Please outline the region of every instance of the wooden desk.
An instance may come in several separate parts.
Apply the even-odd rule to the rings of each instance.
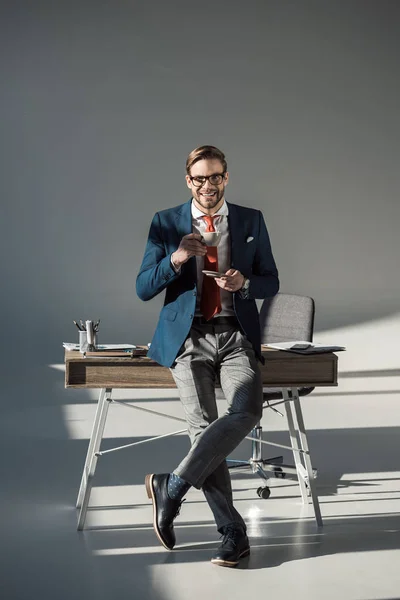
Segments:
[[[80,352],[74,351],[65,351],[65,358],[66,367],[65,376],[65,388],[172,388],[176,387],[169,369],[158,364],[145,356],[136,356],[132,358],[98,358],[94,357],[84,358]],[[261,365],[263,383],[264,387],[294,387],[333,386],[337,385],[337,355],[330,353],[306,356],[272,349],[264,351],[265,365]]]
[[[280,389],[286,414],[290,438],[291,446],[283,446],[262,440],[262,430],[261,426],[254,429],[250,438],[253,445],[253,453],[250,463],[254,472],[267,479],[262,461],[262,443],[292,450],[295,464],[293,468],[298,478],[303,503],[308,503],[310,495],[313,505],[317,525],[322,527],[322,519],[315,484],[315,472],[312,465],[298,391],[301,387],[337,386],[337,356],[331,353],[312,355],[302,355],[269,349],[264,350],[265,365],[261,366],[263,387]],[[141,356],[127,357],[84,357],[79,351],[65,351],[65,388],[100,388],[100,394],[77,500],[78,515],[78,531],[84,528],[97,461],[100,456],[115,449],[100,452],[100,448],[109,406],[113,402],[112,395],[112,388],[145,388],[160,389],[176,387],[169,369],[161,366],[145,356],[145,350]],[[186,428],[165,435],[126,445],[118,449],[185,432]],[[167,417],[185,423],[184,419],[169,416]],[[294,407],[294,415],[291,408],[292,403]]]

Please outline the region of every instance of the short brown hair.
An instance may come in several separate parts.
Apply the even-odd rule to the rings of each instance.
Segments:
[[[189,176],[190,172],[192,166],[197,162],[201,160],[208,159],[218,159],[222,163],[224,172],[228,171],[227,170],[227,164],[224,153],[220,150],[213,146],[205,145],[196,148],[190,153],[186,161],[186,171]]]

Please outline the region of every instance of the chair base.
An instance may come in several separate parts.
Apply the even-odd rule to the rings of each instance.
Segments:
[[[228,468],[237,470],[250,469],[253,474],[257,475],[266,483],[271,477],[280,478],[285,478],[287,474],[298,477],[298,467],[295,465],[283,463],[283,455],[265,459],[262,458],[262,428],[260,424],[252,430],[249,437],[252,439],[252,456],[247,460],[242,461],[240,460],[227,459]],[[270,488],[267,486],[257,488],[257,495],[261,498],[266,499],[270,497]],[[306,488],[307,496],[312,495],[306,480],[304,482]],[[317,469],[312,469],[314,480],[317,476]]]

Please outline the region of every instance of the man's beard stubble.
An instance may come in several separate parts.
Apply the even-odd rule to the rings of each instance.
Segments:
[[[204,209],[209,210],[215,208],[221,201],[224,196],[225,186],[222,190],[216,189],[218,190],[211,190],[216,192],[216,196],[209,200],[205,200],[205,198],[201,195],[200,191],[196,191],[195,199],[201,207],[202,206]]]

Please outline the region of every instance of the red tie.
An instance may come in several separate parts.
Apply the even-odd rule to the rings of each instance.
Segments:
[[[214,278],[204,275],[203,278],[201,299],[200,306],[201,311],[205,319],[209,320],[217,314],[221,312],[222,308],[221,306],[220,289],[214,279]],[[204,270],[218,271],[218,261],[217,246],[209,246],[207,249],[207,253],[204,258]],[[213,221],[215,217],[211,216],[204,216],[207,225],[206,232],[215,232]]]

